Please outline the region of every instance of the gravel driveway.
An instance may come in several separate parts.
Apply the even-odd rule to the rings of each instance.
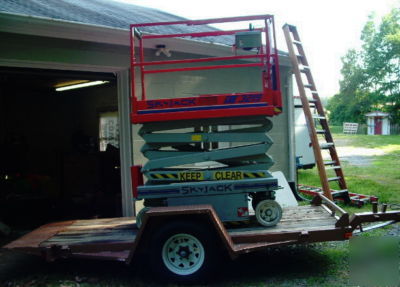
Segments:
[[[369,166],[372,164],[374,156],[381,156],[385,154],[385,150],[374,148],[369,148],[349,146],[350,141],[343,139],[336,139],[335,142],[337,152],[341,161],[346,161],[350,163],[355,166]],[[323,154],[324,159],[330,159],[329,155],[327,152]]]

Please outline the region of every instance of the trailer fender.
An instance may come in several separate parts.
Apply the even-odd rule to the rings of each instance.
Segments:
[[[157,229],[166,224],[175,220],[179,220],[192,221],[194,225],[199,223],[206,224],[214,233],[216,239],[218,239],[221,246],[228,254],[233,259],[237,257],[232,240],[219,217],[211,205],[191,205],[187,206],[154,207],[153,207],[143,215],[142,225],[138,232],[126,263],[129,264],[132,260],[135,254],[145,251],[152,236]]]

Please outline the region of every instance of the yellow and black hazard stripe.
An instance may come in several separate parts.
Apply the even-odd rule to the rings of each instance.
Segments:
[[[266,174],[263,172],[244,172],[243,176],[247,179],[252,178],[262,178],[266,177]]]
[[[153,172],[148,175],[152,180],[165,180],[188,181],[200,181],[209,179],[214,180],[236,180],[247,179],[264,178],[268,177],[266,173],[261,171],[254,171],[252,172],[248,171],[244,172],[240,171],[217,171],[212,173],[207,176],[207,174],[203,172],[197,171],[183,171],[185,172],[167,173],[168,172],[161,173]]]
[[[173,173],[152,173],[150,175],[152,179],[163,180],[167,179],[167,180],[171,179],[174,180],[178,180],[178,175]]]

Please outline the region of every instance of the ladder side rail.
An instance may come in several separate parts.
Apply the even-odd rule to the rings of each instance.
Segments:
[[[308,72],[305,73],[308,81],[313,87],[312,97],[315,101],[315,105],[318,115],[323,116],[321,117],[326,117],[326,114],[320,98],[316,88],[316,85],[309,66]],[[326,118],[319,119],[319,120],[323,130],[325,131],[324,135],[326,142],[330,143],[334,143],[334,141]],[[347,185],[344,179],[344,174],[342,168],[337,168],[339,169],[334,169],[335,174],[339,177],[338,181],[339,185],[342,190],[347,189]],[[332,146],[329,151],[331,158],[335,161],[337,166],[341,166],[339,157],[336,150],[336,146]],[[305,53],[303,56],[306,60],[307,64],[308,62]],[[299,40],[300,40],[298,33],[296,33]],[[304,50],[301,51],[304,53]]]
[[[320,178],[324,195],[329,199],[333,200],[330,190],[329,183],[327,179],[327,176],[317,135],[312,114],[310,108],[302,79],[296,54],[294,50],[294,45],[290,35],[290,29],[288,25],[284,26],[285,37],[289,52],[289,55],[292,63],[292,67],[294,72],[299,91],[300,97],[303,107],[310,138],[313,148],[314,154],[317,164],[318,169],[320,174]],[[306,60],[305,56],[304,58],[305,62]]]
[[[306,76],[309,83],[313,86],[314,92],[312,92],[312,96],[315,101],[315,105],[318,115],[323,116],[321,117],[326,117],[326,114],[320,98],[316,88],[315,82],[309,68]],[[326,142],[330,143],[334,143],[334,141],[326,118],[324,119],[319,119],[321,125],[323,130],[325,131],[324,135]],[[347,189],[347,185],[344,179],[344,174],[342,168],[337,168],[339,169],[334,169],[335,174],[339,177],[338,181],[339,185],[342,190]],[[331,158],[335,161],[337,166],[341,166],[339,157],[336,150],[336,146],[332,146],[329,151]],[[305,59],[307,60],[304,54]]]

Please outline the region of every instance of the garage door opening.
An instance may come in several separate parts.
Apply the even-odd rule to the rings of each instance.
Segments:
[[[85,73],[28,69],[1,69],[0,77],[0,221],[13,227],[31,227],[55,220],[82,218],[121,216],[121,190],[118,113],[117,87],[115,76],[111,74]],[[98,84],[57,91],[60,87],[99,82]]]

